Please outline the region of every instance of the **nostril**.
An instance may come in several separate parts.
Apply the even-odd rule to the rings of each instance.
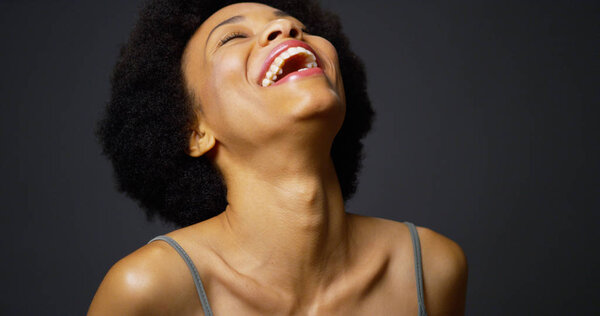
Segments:
[[[293,29],[290,30],[290,34],[289,35],[294,38],[297,37],[298,33],[298,31],[297,30],[293,28]]]
[[[270,41],[274,40],[280,33],[281,35],[281,32],[280,31],[276,31],[269,34],[268,39]]]

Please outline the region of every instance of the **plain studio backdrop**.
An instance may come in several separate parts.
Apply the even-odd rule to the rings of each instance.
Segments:
[[[434,229],[461,244],[469,260],[467,315],[590,315],[598,310],[598,233],[600,198],[599,107],[600,6],[598,1],[371,1],[324,1],[324,6],[339,13],[354,50],[364,59],[368,75],[369,90],[377,116],[372,133],[366,139],[366,155],[358,192],[348,205],[349,212],[410,222]],[[172,230],[173,226],[147,222],[138,205],[116,191],[109,162],[103,157],[92,131],[109,94],[109,76],[120,46],[127,38],[142,1],[31,1],[1,0],[0,7],[1,140],[1,206],[2,244],[0,315],[84,315],[97,288],[110,266],[154,237]]]

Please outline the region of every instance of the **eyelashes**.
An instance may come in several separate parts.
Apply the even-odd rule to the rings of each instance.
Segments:
[[[224,38],[223,37],[220,41],[218,46],[221,46],[233,39],[236,38],[246,38],[247,36],[246,34],[239,32],[228,33]]]
[[[218,47],[219,47],[225,44],[231,40],[237,38],[244,38],[249,37],[245,34],[240,32],[235,32],[227,34],[224,38],[222,38],[219,42]],[[311,34],[308,32],[310,31],[305,28],[304,27],[301,31],[306,34]]]

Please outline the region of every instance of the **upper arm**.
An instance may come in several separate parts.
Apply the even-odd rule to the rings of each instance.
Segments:
[[[420,227],[418,229],[421,242],[422,255],[423,259],[423,271],[425,304],[429,316],[442,315],[452,316],[457,315],[464,315],[466,296],[467,280],[468,270],[466,257],[462,249],[458,244],[446,237],[429,229]]]

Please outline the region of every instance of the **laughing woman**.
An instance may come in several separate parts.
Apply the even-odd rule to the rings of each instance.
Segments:
[[[436,232],[407,223],[346,213],[345,202],[353,195],[362,152],[361,140],[369,130],[373,114],[366,91],[363,65],[350,49],[336,16],[311,1],[274,1],[259,3],[225,3],[221,1],[155,0],[147,4],[115,68],[112,79],[112,97],[97,130],[106,155],[111,159],[120,190],[139,202],[150,217],[157,216],[182,228],[156,238],[116,263],[107,273],[92,301],[87,315],[376,315],[462,315],[464,311],[467,272],[465,255],[457,244]]]

